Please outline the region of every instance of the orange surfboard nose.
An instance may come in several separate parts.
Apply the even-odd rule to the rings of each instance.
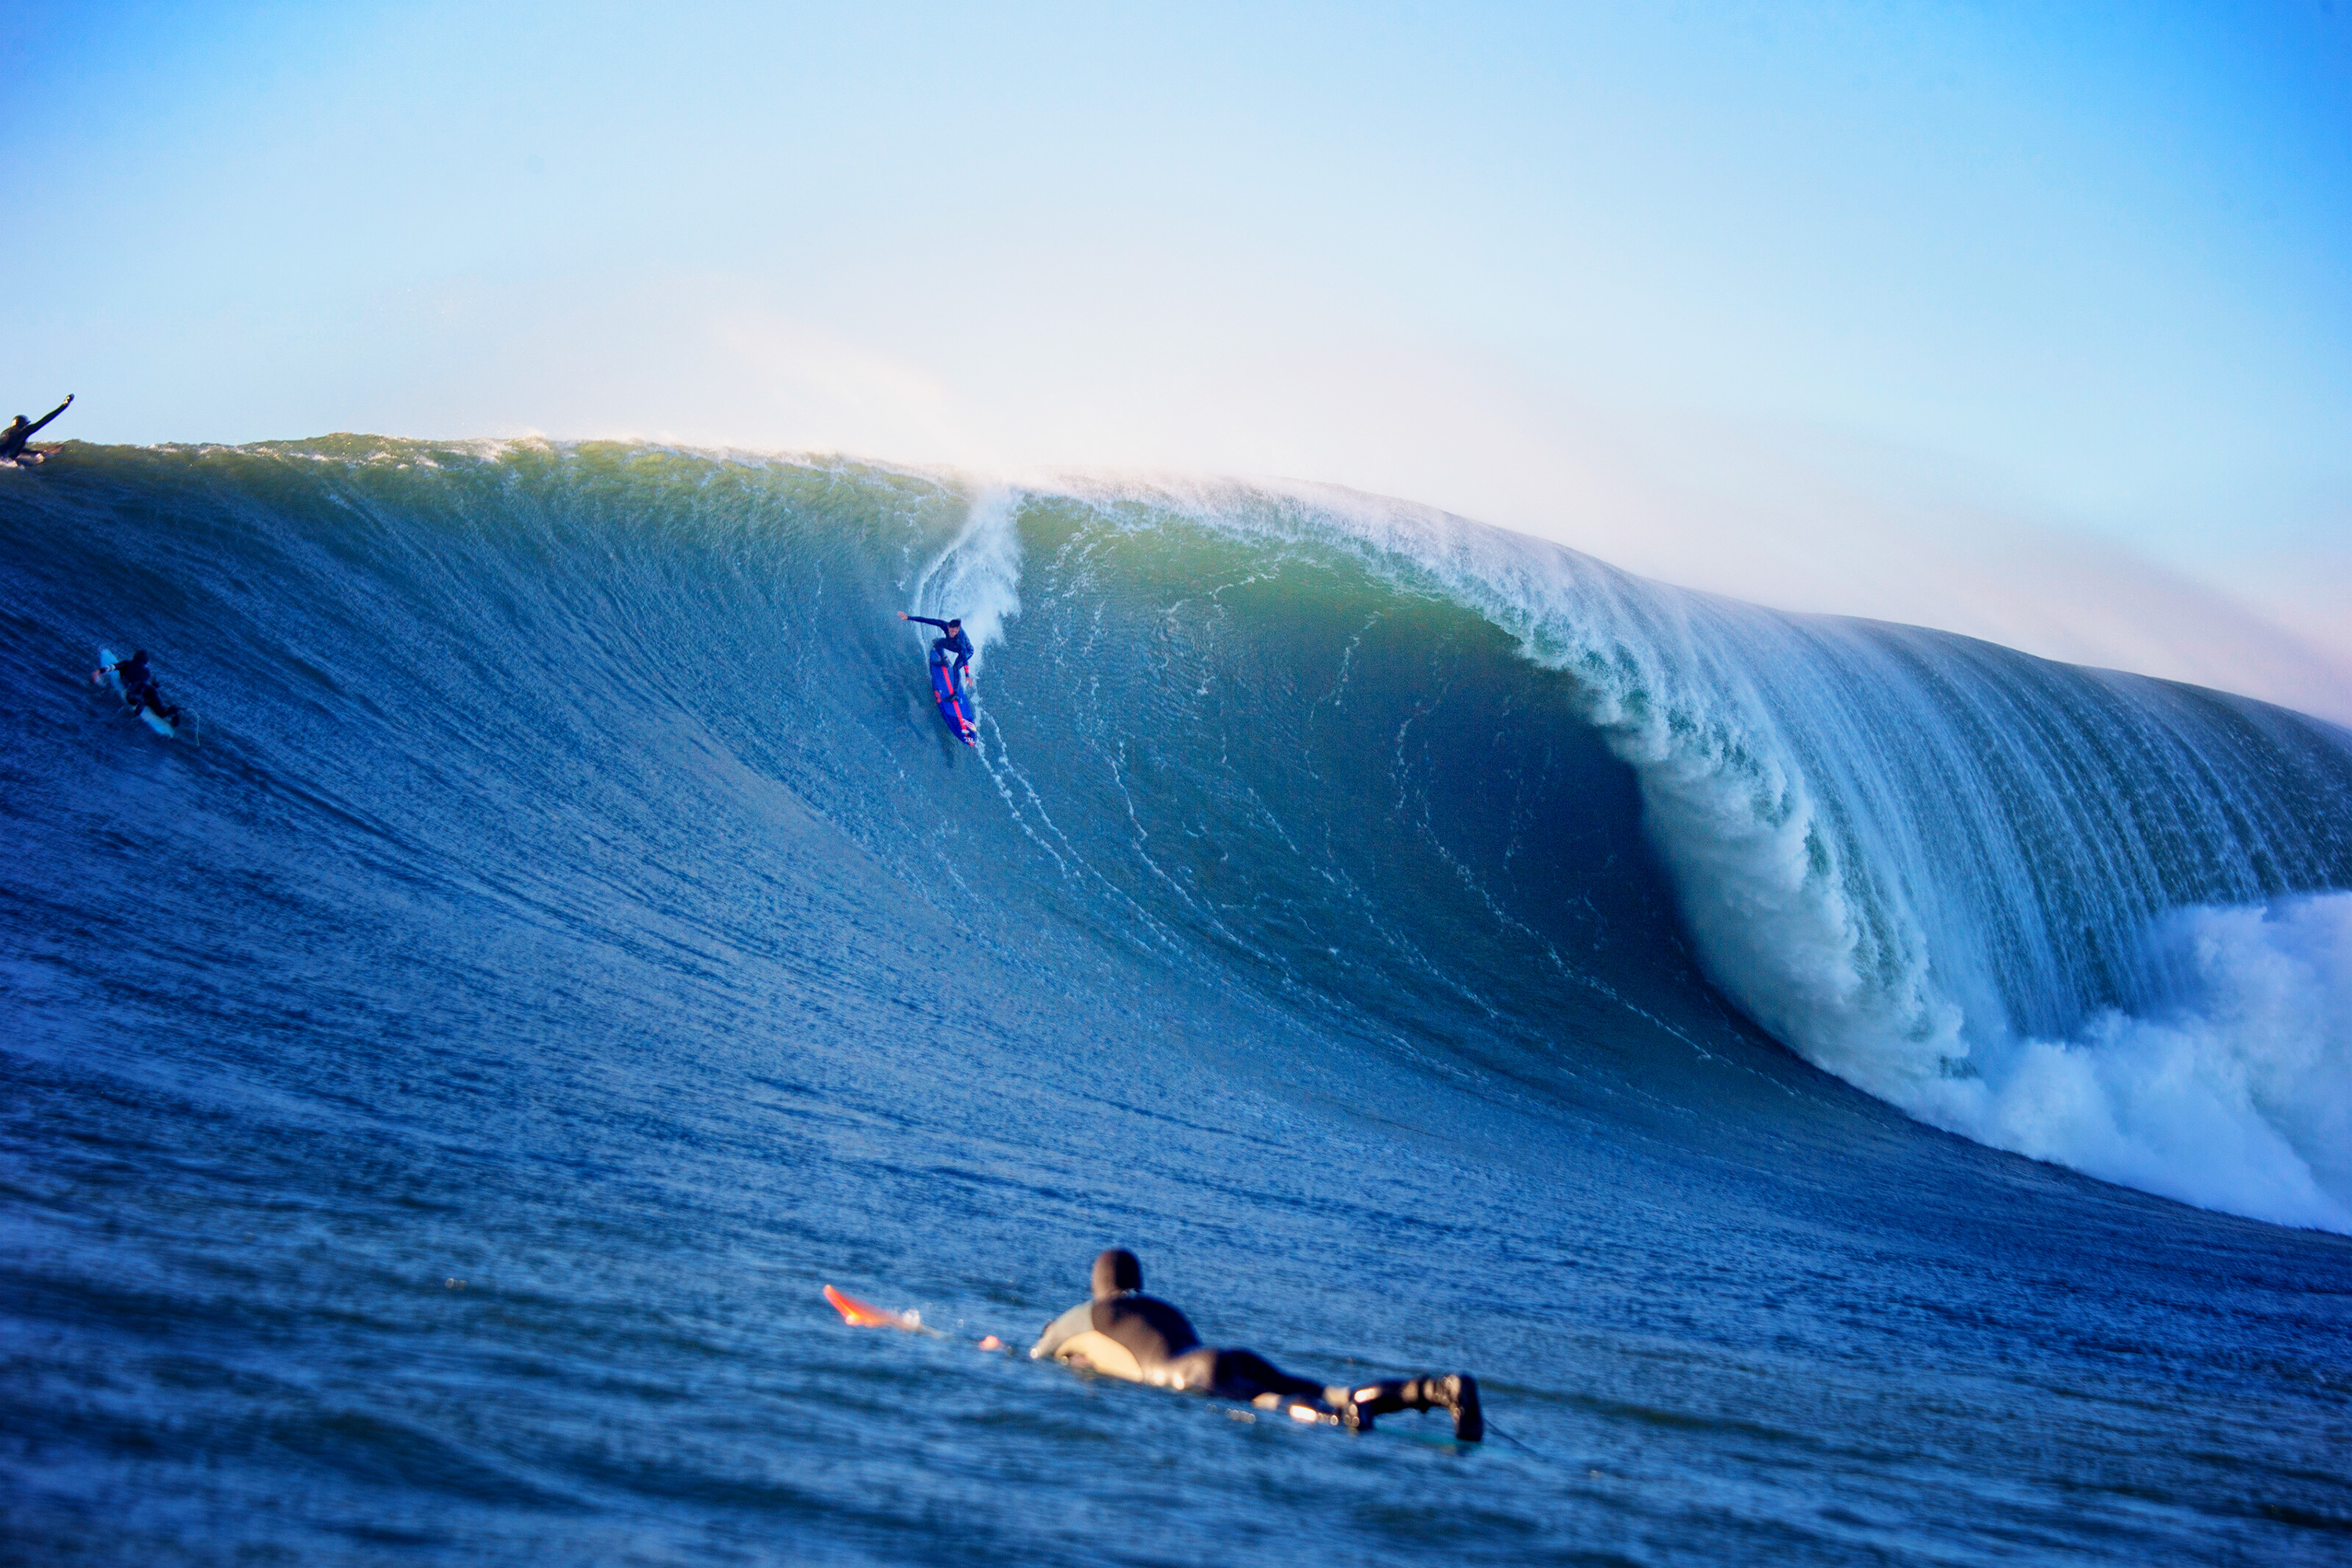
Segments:
[[[822,1289],[824,1298],[848,1323],[856,1326],[886,1326],[904,1329],[909,1327],[904,1314],[873,1306],[850,1296],[828,1283]]]

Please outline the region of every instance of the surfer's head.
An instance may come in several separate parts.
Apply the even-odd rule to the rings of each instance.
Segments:
[[[132,663],[145,663],[150,657],[145,649],[139,649],[134,652],[131,658]]]
[[[1141,1289],[1140,1262],[1132,1252],[1123,1248],[1106,1249],[1094,1261],[1092,1272],[1092,1299],[1098,1301],[1109,1300],[1125,1293]]]
[[[952,631],[961,630],[962,624],[960,618],[950,618],[945,624],[947,629]]]

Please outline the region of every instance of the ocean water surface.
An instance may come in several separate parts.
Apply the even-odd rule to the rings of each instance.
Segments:
[[[1570,552],[1368,497],[1097,481],[1010,489],[882,467],[596,445],[412,443],[349,437],[246,448],[71,448],[0,494],[0,1558],[32,1563],[2336,1563],[2352,1548],[2352,735],[2285,710],[1893,625],[1789,616],[1650,584]],[[984,1333],[1025,1344],[1120,1244],[1209,1338],[1334,1381],[1460,1368],[1481,1377],[1496,1436],[1470,1447],[1414,1415],[1353,1437],[979,1351]],[[951,742],[901,610],[964,616],[975,635],[979,748]],[[145,647],[201,742],[151,735],[89,683],[98,647]],[[938,1338],[844,1325],[824,1284],[921,1314]]]

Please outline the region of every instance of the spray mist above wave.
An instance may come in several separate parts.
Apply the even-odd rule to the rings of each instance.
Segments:
[[[2281,1223],[2352,1231],[2352,737],[2323,722],[2243,699],[2046,661],[1949,634],[1832,617],[1793,616],[1646,582],[1570,550],[1433,511],[1337,490],[1078,483],[1066,490],[1133,527],[1168,516],[1362,561],[1398,584],[1468,605],[1518,639],[1528,658],[1575,678],[1587,716],[1641,778],[1647,831],[1670,871],[1706,972],[1742,1009],[1807,1059],[1934,1125],[2145,1191]]]
[[[1014,517],[1014,496],[999,486],[983,491],[971,504],[965,521],[945,549],[928,561],[916,575],[913,595],[918,613],[939,617],[959,616],[975,648],[973,668],[980,668],[987,647],[1003,638],[1005,623],[1020,615],[1021,542]]]

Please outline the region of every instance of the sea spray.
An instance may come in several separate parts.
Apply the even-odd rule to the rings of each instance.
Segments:
[[[1001,486],[983,489],[971,503],[964,521],[943,549],[925,563],[914,578],[913,597],[919,613],[937,618],[960,617],[974,647],[973,669],[981,668],[985,648],[1002,639],[1006,623],[1020,614],[1021,542],[1014,520],[1017,496]]]

